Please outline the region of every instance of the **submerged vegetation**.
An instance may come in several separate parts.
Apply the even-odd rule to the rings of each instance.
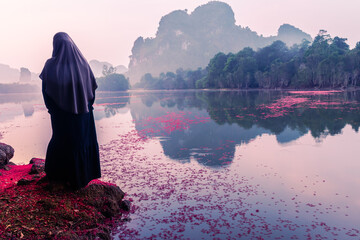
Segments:
[[[220,52],[211,59],[206,69],[198,69],[194,71],[190,70],[186,71],[180,69],[173,73],[169,72],[165,74],[163,72],[158,78],[154,77],[150,74],[145,74],[139,83],[133,87],[149,89],[191,89],[195,88],[202,89],[207,88],[216,89],[220,88],[237,89],[249,89],[260,88],[264,89],[285,88],[344,88],[360,86],[360,41],[355,48],[350,50],[345,38],[336,37],[332,38],[325,30],[321,30],[312,43],[306,40],[299,45],[296,44],[289,48],[282,41],[276,41],[270,45],[255,51],[251,48],[245,48],[237,53],[233,53],[225,54]]]

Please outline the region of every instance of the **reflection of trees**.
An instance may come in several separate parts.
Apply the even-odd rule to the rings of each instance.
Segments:
[[[169,99],[156,94],[158,101],[154,101],[151,109],[141,102],[131,104],[131,113],[135,122],[137,131],[147,134],[148,137],[159,137],[165,155],[173,159],[183,162],[187,162],[192,158],[204,165],[213,167],[229,165],[234,157],[236,144],[247,143],[252,139],[264,133],[269,132],[261,128],[243,129],[236,125],[220,125],[212,121],[206,121],[199,123],[189,124],[188,128],[169,132],[163,131],[164,127],[161,122],[149,123],[148,119],[158,118],[167,115],[172,112],[184,112],[184,117],[190,120],[203,119],[208,115],[206,111],[206,105],[196,97],[196,93],[184,96],[182,95]],[[200,107],[192,107],[197,105]],[[153,131],[145,131],[150,129]]]
[[[199,97],[197,92],[175,93],[174,95],[164,92],[159,92],[155,93],[147,93],[140,96],[141,101],[135,101],[131,103],[131,113],[136,124],[136,129],[139,131],[150,129],[156,131],[146,134],[150,137],[159,137],[165,155],[171,158],[184,162],[194,159],[203,165],[215,167],[220,166],[224,166],[230,164],[234,156],[236,144],[246,143],[257,136],[269,132],[261,128],[243,129],[236,125],[220,125],[213,121],[207,121],[197,124],[190,124],[188,129],[182,130],[176,130],[165,134],[165,139],[163,136],[162,126],[160,122],[156,126],[150,125],[145,121],[150,118],[157,118],[166,115],[171,112],[185,112],[188,119],[193,120],[199,118],[208,116],[207,109],[207,103]]]
[[[182,110],[186,108],[195,108],[200,109],[206,108],[205,102],[201,99],[197,97],[197,91],[188,91],[184,92],[180,91],[176,92],[162,91],[157,92],[152,92],[142,93],[138,96],[135,94],[133,94],[133,98],[140,97],[142,103],[148,107],[151,107],[155,103],[159,102],[162,107],[169,107],[167,108],[175,107],[179,110]]]
[[[219,166],[230,163],[233,159],[236,145],[245,143],[265,133],[275,134],[279,143],[285,143],[295,140],[310,131],[311,135],[318,139],[327,135],[339,134],[348,123],[357,132],[360,124],[360,114],[359,110],[360,92],[350,92],[334,93],[326,95],[318,95],[312,94],[300,95],[278,91],[202,91],[194,92],[167,92],[147,93],[140,96],[141,101],[131,103],[131,112],[136,124],[136,129],[140,131],[149,127],[142,124],[143,120],[150,117],[155,118],[165,115],[170,112],[184,111],[189,113],[189,118],[196,118],[196,116],[210,116],[211,121],[205,123],[189,125],[189,129],[168,133],[164,139],[161,132],[147,134],[151,137],[160,137],[160,142],[166,155],[173,159],[188,161],[193,158],[203,165],[214,166]],[[280,99],[296,99],[298,98],[307,99],[303,103],[287,105],[283,108],[276,108],[278,111],[276,117],[269,106],[276,104]]]
[[[117,109],[113,107],[105,106],[104,111],[106,119],[107,118],[109,118],[116,115],[117,113]]]
[[[103,106],[104,108],[104,113],[105,115],[96,114],[96,119],[98,120],[104,117],[108,118],[114,116],[118,113],[119,113],[119,110],[125,107],[129,104],[130,98],[130,94],[127,92],[98,92],[96,96],[95,106]]]
[[[240,126],[245,128],[249,128],[255,125],[269,130],[273,133],[277,135],[284,131],[285,128],[295,129],[302,132],[310,131],[313,137],[318,137],[327,131],[331,135],[339,134],[346,124],[350,124],[357,132],[360,122],[360,113],[356,110],[360,109],[359,103],[360,97],[360,92],[352,92],[336,93],[325,95],[303,95],[298,97],[309,99],[307,103],[301,106],[301,104],[278,110],[280,111],[285,110],[279,117],[266,117],[271,112],[266,108],[262,108],[263,105],[268,105],[283,97],[290,96],[296,98],[298,95],[286,92],[272,91],[252,91],[248,92],[240,91],[236,92],[217,93],[216,92],[209,94],[202,91],[199,95],[208,105],[208,112],[212,119],[219,124],[223,124],[227,123],[231,124],[235,123]]]

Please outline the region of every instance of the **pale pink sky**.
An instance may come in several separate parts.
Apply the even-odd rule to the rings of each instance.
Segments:
[[[15,68],[26,67],[35,72],[40,72],[46,59],[50,57],[52,49],[52,37],[56,32],[65,31],[72,37],[88,60],[95,59],[102,61],[107,61],[115,65],[122,64],[127,66],[133,43],[138,36],[149,37],[154,37],[160,20],[162,16],[174,10],[181,9],[188,9],[189,13],[193,11],[195,7],[208,2],[208,0],[155,0],[149,1],[139,0],[6,0],[0,0],[0,63],[7,64]],[[271,0],[224,0],[234,11],[237,25],[246,26],[264,36],[276,35],[278,27],[285,22],[291,24],[314,36],[318,33],[319,29],[326,29],[333,36],[347,37],[352,48],[360,40],[360,0]]]

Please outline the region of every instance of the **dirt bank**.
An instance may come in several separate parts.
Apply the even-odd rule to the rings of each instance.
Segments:
[[[118,186],[97,180],[90,182],[88,186],[80,190],[74,191],[69,190],[58,184],[50,184],[46,179],[43,170],[44,160],[40,159],[34,159],[31,164],[18,166],[9,164],[6,169],[0,169],[0,239],[111,239],[111,232],[115,230],[117,226],[123,222],[129,220],[130,201],[124,199],[125,195]]]

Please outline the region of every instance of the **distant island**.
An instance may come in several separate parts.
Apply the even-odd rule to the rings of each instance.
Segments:
[[[28,68],[22,67],[19,69],[13,68],[8,65],[0,63],[0,83],[11,83],[20,81],[21,82],[29,82],[39,80],[39,74],[34,73],[29,70]]]
[[[28,68],[22,67],[19,69],[13,68],[8,65],[0,63],[0,93],[24,93],[39,92],[40,88],[39,86],[41,82],[38,74],[31,72]]]
[[[8,65],[4,64],[0,64],[0,94],[15,93],[32,93],[37,92],[38,94],[41,90],[41,79],[39,78],[39,74],[32,73],[29,69],[23,67],[19,69],[12,68]],[[126,67],[121,65],[113,67],[112,63],[105,62],[101,62],[97,60],[91,60],[89,63],[92,69],[97,81],[98,86],[97,90],[102,91],[125,91],[130,88],[129,79],[125,77],[123,73],[127,71]]]
[[[320,89],[327,88],[343,88],[356,87],[360,85],[360,42],[356,44],[355,48],[350,50],[345,38],[336,37],[332,38],[325,30],[321,30],[312,43],[306,40],[300,44],[296,44],[289,49],[283,41],[276,41],[269,46],[260,49],[256,52],[251,48],[246,48],[236,53],[225,54],[221,52],[215,55],[204,69],[200,68],[196,70],[188,70],[178,69],[174,74],[173,72],[161,73],[158,77],[154,77],[149,73],[144,75],[139,83],[135,84],[134,87],[148,89],[202,89],[206,88],[215,89],[225,88],[230,89],[259,89],[316,88]]]
[[[246,47],[250,47],[255,50],[269,45],[275,41],[281,40],[289,47],[295,44],[300,44],[304,38],[311,43],[312,39],[310,35],[293,26],[286,24],[280,26],[277,36],[264,37],[258,34],[247,27],[243,27],[235,24],[235,19],[233,10],[228,4],[216,1],[212,1],[204,5],[198,7],[190,14],[185,10],[180,10],[174,11],[161,18],[155,38],[147,38],[139,37],[134,43],[130,57],[129,70],[127,74],[132,84],[138,82],[144,74],[149,73],[155,76],[162,72],[175,71],[180,68],[187,69],[196,69],[200,67],[204,68],[213,57],[219,52],[229,53],[230,52],[237,52]]]

